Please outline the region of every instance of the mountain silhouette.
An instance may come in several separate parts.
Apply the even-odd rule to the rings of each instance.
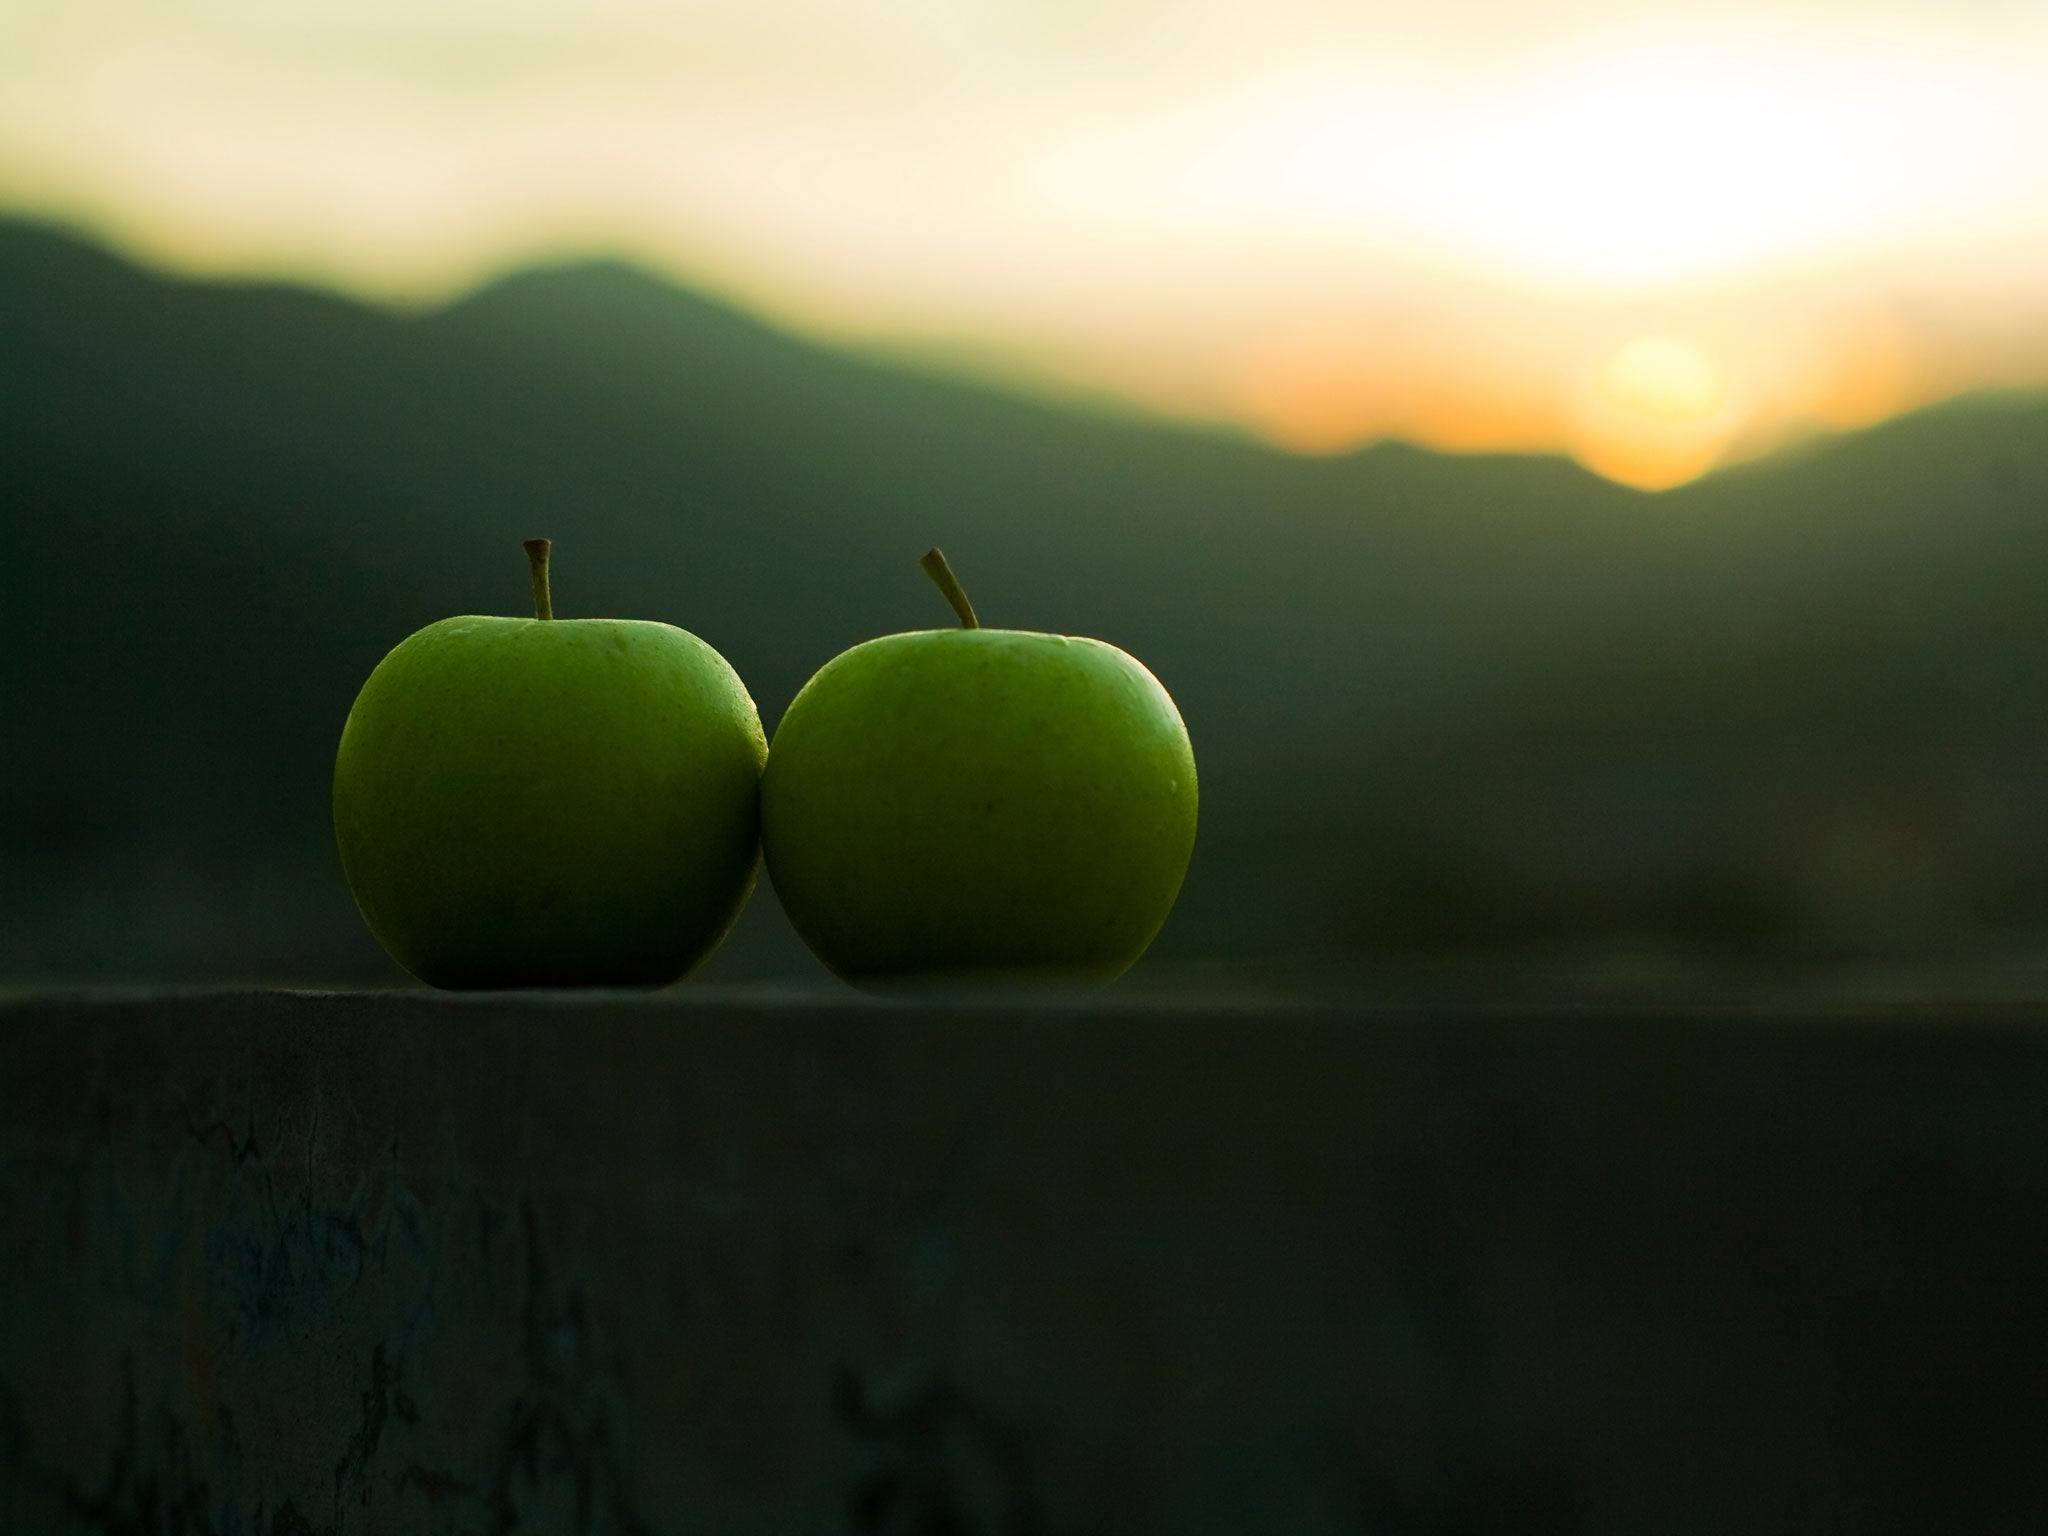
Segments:
[[[48,228],[0,223],[0,515],[9,581],[0,612],[0,975],[392,979],[342,887],[326,818],[333,746],[355,690],[384,651],[421,624],[456,613],[523,610],[523,537],[554,538],[557,612],[666,619],[705,637],[748,679],[769,729],[811,670],[860,639],[949,621],[915,560],[942,544],[989,624],[1101,636],[1145,660],[1182,705],[1202,769],[1202,832],[1183,901],[1141,975],[1231,978],[1383,964],[1404,956],[1641,949],[1724,957],[1957,955],[2031,950],[2048,926],[2048,505],[2048,399],[1974,397],[1647,496],[1543,457],[1446,457],[1399,445],[1305,460],[1230,435],[1074,408],[807,343],[624,266],[598,263],[516,274],[437,312],[405,316],[286,286],[170,281]],[[812,976],[763,887],[717,974]]]

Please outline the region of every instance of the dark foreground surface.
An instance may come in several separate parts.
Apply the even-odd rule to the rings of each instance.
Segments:
[[[836,1536],[1112,1536],[2011,1531],[2048,1529],[2048,1009],[1319,1011],[879,1006],[678,994],[642,1000],[285,994],[17,998],[0,1004],[0,1530],[215,1533],[588,1531]]]

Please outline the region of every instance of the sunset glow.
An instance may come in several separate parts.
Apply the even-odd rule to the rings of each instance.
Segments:
[[[1096,16],[1050,2],[797,0],[775,16],[718,0],[259,6],[252,0],[97,0],[0,12],[0,210],[73,223],[178,270],[310,280],[388,303],[437,303],[522,262],[620,254],[818,336],[954,355],[1036,387],[1108,390],[1165,413],[1244,428],[1299,452],[1336,453],[1391,435],[1446,449],[1563,452],[1632,485],[1666,486],[1808,431],[1854,426],[1967,387],[2048,380],[2048,12],[2030,6],[1804,5],[1749,11],[1596,0],[1546,7],[1454,0],[1433,23],[1395,6],[1113,4]]]
[[[1602,368],[1599,383],[1601,391],[1614,405],[1658,421],[1680,423],[1704,421],[1716,415],[1725,398],[1725,384],[1715,364],[1698,349],[1668,336],[1644,336],[1621,347]]]

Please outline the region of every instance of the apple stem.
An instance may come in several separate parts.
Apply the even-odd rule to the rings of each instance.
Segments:
[[[529,559],[536,618],[544,621],[553,619],[549,573],[551,541],[544,538],[526,540],[523,546]]]
[[[939,588],[959,618],[961,627],[971,629],[980,628],[977,617],[958,579],[941,551],[934,546],[920,559],[920,566]]]

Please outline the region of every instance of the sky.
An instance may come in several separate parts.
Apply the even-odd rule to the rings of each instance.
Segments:
[[[1816,0],[1753,6],[1646,0],[851,0],[0,0],[0,210],[75,226],[173,271],[296,279],[403,306],[441,303],[515,266],[585,255],[621,255],[804,332],[1244,430],[1303,453],[1339,452],[1388,436],[1451,450],[1563,452],[1626,483],[1662,488],[1814,431],[1845,430],[1975,387],[2048,383],[2048,0]]]

